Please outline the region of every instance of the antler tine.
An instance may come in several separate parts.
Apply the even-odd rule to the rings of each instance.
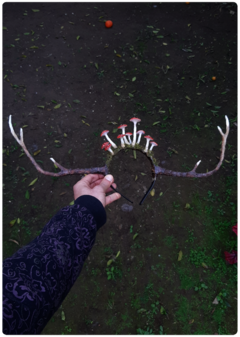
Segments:
[[[196,170],[201,161],[202,160],[198,161],[192,170],[188,172],[178,172],[170,170],[165,169],[159,166],[155,166],[155,172],[156,174],[174,176],[191,177],[195,177],[199,178],[203,177],[207,177],[211,175],[219,169],[222,163],[224,158],[226,145],[228,134],[229,134],[230,126],[229,120],[227,116],[225,116],[226,124],[226,130],[225,135],[222,130],[219,126],[217,127],[222,137],[222,139],[221,154],[220,159],[215,169],[206,173],[196,173]]]
[[[11,132],[13,136],[22,148],[37,170],[42,174],[57,177],[66,175],[81,174],[100,173],[104,174],[104,175],[108,173],[108,170],[107,166],[101,167],[82,169],[67,169],[62,166],[58,163],[52,158],[50,158],[54,163],[60,170],[60,172],[56,173],[43,170],[37,163],[31,155],[27,149],[24,143],[23,135],[23,131],[21,127],[20,132],[20,140],[17,136],[13,128],[12,123],[12,117],[10,114],[9,119],[9,125]]]

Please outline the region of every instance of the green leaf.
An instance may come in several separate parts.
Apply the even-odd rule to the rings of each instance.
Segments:
[[[24,35],[31,35],[29,34],[31,33],[28,32],[24,33]]]
[[[65,314],[63,310],[61,313],[61,318],[64,322],[65,320]]]
[[[163,194],[163,192],[160,192],[159,196],[162,196]]]
[[[120,255],[120,251],[118,251],[118,252],[115,258],[116,258]]]
[[[213,108],[218,109],[222,108],[220,107],[222,106],[216,106]]]
[[[164,36],[160,35],[158,36],[156,37],[158,38],[164,38]]]
[[[168,57],[171,55],[169,54],[164,54]]]
[[[33,12],[39,12],[41,10],[37,9],[32,9]]]
[[[129,97],[132,97],[130,98],[134,97],[134,95],[130,93],[129,92]]]
[[[74,199],[73,201],[68,204],[70,205],[74,205]]]
[[[61,104],[59,104],[55,106],[54,109],[57,109],[61,107]]]
[[[132,79],[133,83],[136,79],[136,77],[133,77]]]
[[[222,92],[221,94],[223,95],[227,93],[228,92]]]
[[[39,47],[35,46],[31,46],[30,49],[39,49]]]
[[[112,133],[116,133],[118,130],[118,128],[114,129],[113,129]]]
[[[10,221],[9,225],[12,227],[15,223],[16,221],[16,219],[15,219],[11,221]]]
[[[136,238],[139,234],[137,232],[135,235],[134,233],[133,240],[137,239]]]
[[[211,106],[213,105],[211,104],[207,102],[206,101],[206,105]]]
[[[178,261],[181,261],[183,256],[183,255],[182,251],[179,251],[178,257]]]
[[[157,30],[152,32],[155,34],[159,33],[158,32]]]
[[[52,103],[57,104],[57,101],[55,100],[51,100]]]
[[[80,102],[80,101],[76,99],[77,100],[73,100],[73,103],[79,104]]]
[[[7,27],[3,27],[3,30],[7,30]]]
[[[6,79],[8,75],[6,75],[5,74],[4,79]]]
[[[155,123],[154,121],[153,126],[159,124],[161,122],[159,121],[156,122]]]
[[[76,39],[79,40],[80,38],[80,36],[77,36]]]
[[[143,174],[143,176],[147,174],[143,173],[141,173],[142,176]]]
[[[98,63],[95,63],[95,66],[97,70],[98,68]]]
[[[25,198],[28,199],[30,198],[30,195],[28,189],[25,194]]]
[[[114,92],[114,95],[119,96],[120,96],[120,94],[116,92]]]
[[[44,106],[36,106],[39,108],[44,109]]]
[[[28,186],[31,186],[35,184],[35,182],[39,179],[37,178],[33,180]]]

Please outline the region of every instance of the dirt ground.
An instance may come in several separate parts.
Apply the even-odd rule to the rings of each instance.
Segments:
[[[44,329],[43,334],[233,334],[237,332],[237,265],[226,265],[223,252],[236,249],[237,239],[231,228],[237,221],[237,9],[236,3],[169,3],[165,2],[135,3],[36,3],[4,3],[3,8],[3,240],[3,258],[9,256],[36,237],[47,222],[60,209],[73,201],[72,186],[82,177],[77,175],[56,178],[40,174],[30,162],[10,133],[7,119],[11,113],[16,134],[23,127],[25,144],[40,166],[48,171],[57,172],[49,158],[68,168],[86,168],[104,166],[108,156],[101,148],[103,141],[100,135],[103,130],[110,129],[110,137],[119,145],[117,126],[127,124],[127,132],[133,132],[129,118],[136,117],[142,119],[138,127],[146,131],[159,145],[152,150],[160,166],[177,171],[189,171],[201,159],[197,172],[206,172],[215,168],[220,158],[221,139],[217,125],[225,132],[225,114],[230,119],[230,132],[227,142],[225,160],[219,171],[210,177],[199,179],[163,176],[158,176],[153,195],[149,195],[141,207],[139,202],[151,183],[151,166],[146,156],[138,151],[135,160],[133,151],[122,151],[113,158],[109,168],[120,191],[131,200],[131,204],[123,198],[107,207],[107,223],[97,234],[96,242],[77,281],[62,305]],[[106,263],[120,251],[119,255],[110,267]],[[112,28],[105,28],[105,20],[113,20]],[[219,304],[212,304],[217,295]]]

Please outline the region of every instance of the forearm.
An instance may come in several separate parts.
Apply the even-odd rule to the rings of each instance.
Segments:
[[[74,206],[68,206],[59,211],[47,224],[40,235],[28,245],[22,248],[11,257],[4,261],[3,274],[3,332],[6,334],[39,334],[53,314],[58,308],[76,280],[89,253],[94,243],[97,230],[106,222],[106,214],[104,208],[96,198],[83,196],[77,199]]]

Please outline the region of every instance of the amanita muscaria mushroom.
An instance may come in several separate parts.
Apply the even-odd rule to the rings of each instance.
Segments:
[[[151,146],[149,150],[149,151],[153,151],[152,150],[154,146],[158,146],[159,145],[155,142],[150,142]]]
[[[109,145],[106,145],[104,148],[106,152],[108,150],[113,156],[114,154],[114,153],[111,149],[111,144],[107,144]]]
[[[148,135],[143,137],[146,138],[146,146],[144,150],[144,152],[147,152],[148,150],[148,148],[150,140],[152,140],[154,139],[150,136]]]
[[[135,146],[136,140],[137,124],[137,123],[141,121],[141,119],[134,117],[135,118],[131,118],[130,121],[134,123],[133,138],[132,146]]]
[[[107,137],[106,138],[114,148],[117,148],[117,145],[109,138],[108,134],[109,130],[104,130],[101,134],[100,136],[102,137],[103,136]]]
[[[139,144],[141,139],[142,134],[145,134],[145,131],[141,130],[139,130],[139,132],[138,130],[136,134],[140,135],[138,137],[137,144]]]
[[[121,140],[121,147],[123,147],[124,149],[125,145],[123,138],[126,136],[122,134],[118,135],[117,138]]]
[[[122,134],[125,135],[125,128],[128,126],[125,124],[121,125],[117,128],[122,130]],[[124,136],[123,138],[126,144],[129,145],[130,145],[129,142],[128,142],[126,137]]]
[[[132,133],[130,132],[126,133],[125,136],[128,136],[128,139],[130,145],[132,142],[130,136],[132,136]]]

